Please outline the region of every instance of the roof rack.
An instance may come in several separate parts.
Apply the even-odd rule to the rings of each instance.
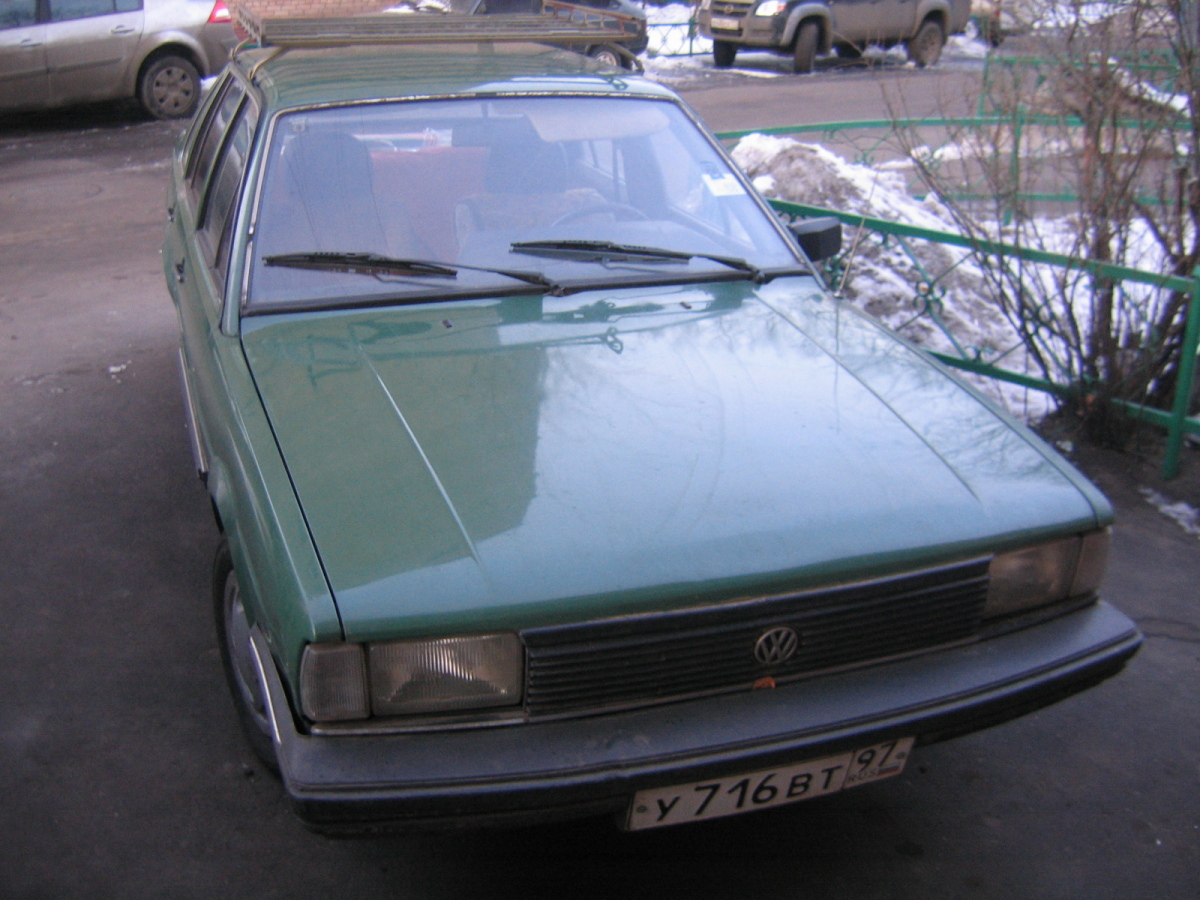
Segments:
[[[278,49],[376,44],[471,43],[490,42],[535,42],[559,45],[584,43],[594,44],[637,36],[640,23],[633,17],[610,13],[600,13],[570,4],[546,0],[543,14],[516,15],[388,14],[348,17],[314,18],[260,19],[239,5],[237,11],[239,24],[258,46]]]

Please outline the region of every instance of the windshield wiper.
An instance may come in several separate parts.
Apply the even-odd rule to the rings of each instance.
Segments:
[[[496,274],[542,287],[554,292],[559,287],[553,282],[536,272],[474,266],[417,259],[397,258],[366,252],[330,252],[317,251],[311,252],[281,254],[263,257],[264,265],[372,275],[387,274],[455,278],[462,269]]]
[[[586,261],[674,261],[685,262],[695,259],[709,260],[746,273],[757,283],[767,280],[761,270],[746,260],[736,257],[703,253],[696,253],[598,240],[544,240],[516,242],[509,246],[512,251],[539,256],[576,259]]]

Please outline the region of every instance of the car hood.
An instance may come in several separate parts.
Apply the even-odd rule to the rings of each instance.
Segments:
[[[711,602],[902,570],[990,552],[1050,534],[1093,528],[1112,514],[1102,496],[1032,435],[988,406],[928,359],[803,277],[763,285],[731,284],[675,287],[250,318],[243,321],[243,346],[339,608],[347,639],[514,627]]]

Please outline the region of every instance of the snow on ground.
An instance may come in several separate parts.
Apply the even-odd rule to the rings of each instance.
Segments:
[[[1173,502],[1153,489],[1144,487],[1139,490],[1145,500],[1165,516],[1173,520],[1183,528],[1185,532],[1200,539],[1200,511],[1184,502]]]
[[[950,212],[930,196],[922,201],[911,196],[901,175],[847,162],[823,147],[785,138],[757,134],[744,137],[733,150],[733,158],[765,196],[834,209],[940,231],[958,231]],[[929,316],[918,316],[917,288],[925,279],[913,258],[896,240],[881,241],[874,233],[845,228],[843,246],[852,249],[842,285],[835,285],[847,298],[921,347],[955,354],[955,344]],[[1004,360],[1004,366],[1021,370],[1026,356],[1012,327],[991,297],[985,273],[966,251],[917,239],[908,245],[925,272],[937,279],[935,303],[939,317],[962,349],[982,349],[988,359],[1016,347]],[[971,379],[980,388],[1019,417],[1036,420],[1054,409],[1050,396],[989,379]]]

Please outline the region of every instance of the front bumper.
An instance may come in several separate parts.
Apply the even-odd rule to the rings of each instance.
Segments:
[[[697,18],[700,34],[706,38],[737,44],[744,47],[775,50],[786,49],[789,36],[787,32],[788,18],[786,14],[768,17],[759,17],[750,12],[740,17],[740,28],[735,31],[718,30],[711,28],[712,13],[708,11],[701,11]]]
[[[482,825],[580,816],[626,809],[635,791],[778,766],[912,734],[923,745],[988,727],[1057,701],[1118,673],[1142,642],[1134,623],[1107,604],[1100,603],[1039,625],[982,642],[881,665],[802,681],[777,688],[578,719],[470,730],[363,736],[310,736],[297,731],[275,665],[262,665],[276,729],[276,747],[283,783],[301,819],[314,830],[330,833],[367,833],[392,829]],[[258,635],[260,656],[266,646]]]

